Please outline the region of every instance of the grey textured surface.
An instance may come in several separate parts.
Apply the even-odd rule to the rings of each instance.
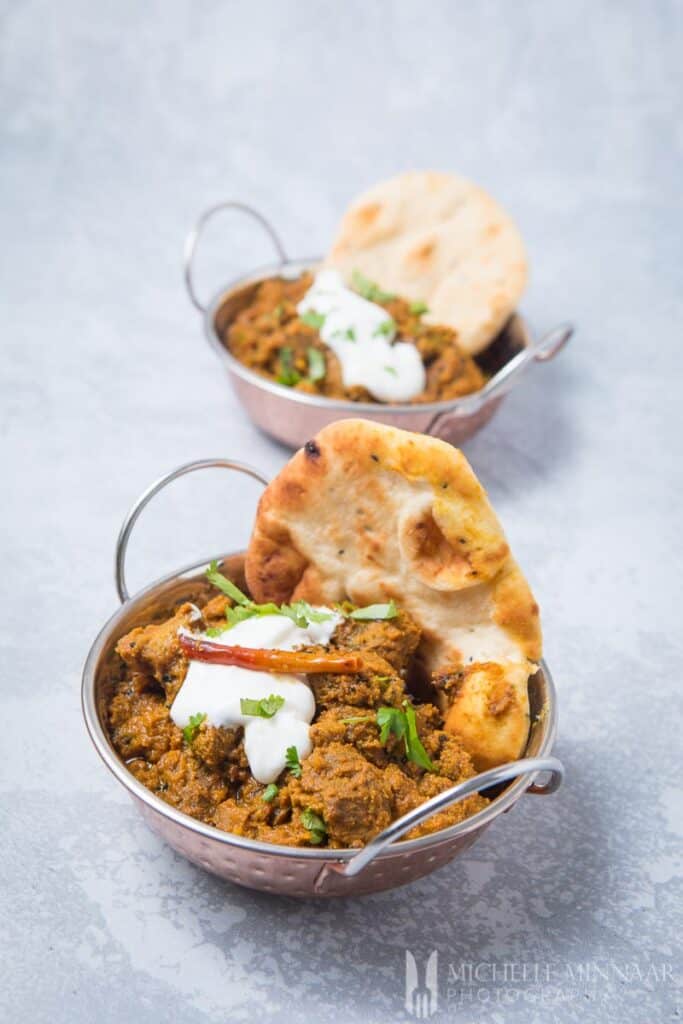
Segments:
[[[3,308],[2,404],[3,516],[2,737],[2,937],[0,1001],[9,1020],[120,1022],[263,1020],[375,1022],[403,1019],[404,952],[440,951],[440,1019],[492,1022],[677,1020],[681,928],[680,655],[681,343],[680,238],[682,6],[674,3],[160,3],[131,3],[3,3],[1,29]],[[323,249],[343,204],[360,188],[409,164],[458,170],[483,182],[511,208],[528,240],[534,276],[523,308],[540,328],[571,316],[581,332],[558,361],[532,373],[467,453],[488,488],[542,605],[547,655],[561,691],[560,754],[570,772],[563,792],[548,799],[528,797],[461,860],[412,888],[355,902],[315,905],[270,899],[220,883],[179,859],[147,832],[90,747],[79,713],[79,672],[92,638],[115,604],[111,567],[114,536],[128,504],[152,478],[180,461],[208,454],[236,455],[274,472],[287,455],[243,420],[183,291],[179,269],[183,236],[201,207],[223,197],[241,197],[268,212],[295,255]],[[207,552],[240,546],[247,534],[257,491],[216,475],[182,482],[150,511],[131,546],[132,574],[137,585]],[[265,257],[265,242],[234,218],[211,230],[199,266],[206,291]],[[470,984],[460,964],[484,965]]]

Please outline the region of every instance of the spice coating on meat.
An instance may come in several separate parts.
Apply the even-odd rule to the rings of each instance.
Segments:
[[[302,761],[300,775],[287,768],[269,789],[252,779],[244,749],[242,728],[217,728],[204,721],[191,730],[180,730],[169,717],[170,706],[185,677],[188,663],[178,641],[178,629],[224,623],[227,600],[222,595],[205,604],[200,621],[193,605],[183,604],[164,622],[136,628],[118,642],[119,674],[107,707],[111,740],[132,773],[147,787],[171,805],[204,822],[245,837],[290,846],[326,845],[333,848],[361,847],[396,818],[473,773],[472,763],[456,737],[444,732],[442,713],[432,704],[415,704],[415,719],[420,739],[434,770],[429,771],[408,758],[405,738],[390,731],[383,738],[377,710],[394,708],[400,715],[410,697],[405,683],[420,636],[419,629],[404,611],[391,620],[356,621],[345,617],[332,638],[329,650],[363,652],[363,671],[349,674],[312,674],[307,677],[316,699],[316,713],[310,729],[313,751]],[[424,834],[456,823],[487,805],[485,799],[475,795],[427,822],[409,835]]]

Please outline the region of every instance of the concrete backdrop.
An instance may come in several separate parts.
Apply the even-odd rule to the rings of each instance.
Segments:
[[[680,3],[318,2],[52,4],[28,1],[0,5],[2,305],[3,610],[0,643],[2,722],[2,937],[0,1000],[9,1019],[37,1022],[220,1022],[236,1020],[377,1022],[403,1020],[404,953],[439,950],[441,998],[437,1021],[673,1021],[680,975],[681,321],[681,65],[683,9]],[[409,888],[359,901],[315,904],[273,899],[224,884],[189,866],[149,833],[89,745],[79,711],[79,674],[91,640],[116,604],[111,572],[114,537],[129,503],[155,476],[185,459],[214,454],[236,455],[274,473],[288,455],[244,420],[182,288],[182,238],[203,206],[229,196],[251,202],[271,217],[294,255],[322,251],[347,200],[371,182],[413,165],[460,171],[491,189],[519,220],[532,259],[532,281],[522,307],[539,330],[571,317],[580,331],[557,362],[535,369],[466,452],[486,485],[542,606],[547,654],[562,696],[559,753],[569,770],[566,787],[552,799],[527,797],[458,862]],[[258,490],[215,474],[181,482],[148,511],[131,546],[130,576],[136,587],[196,557],[244,544]],[[209,231],[198,265],[200,287],[207,295],[231,276],[268,258],[267,242],[239,219],[226,217]],[[482,983],[468,982],[460,964],[481,964]]]

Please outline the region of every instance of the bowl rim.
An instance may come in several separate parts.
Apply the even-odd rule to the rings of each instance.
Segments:
[[[358,415],[366,414],[399,415],[415,414],[421,412],[434,415],[445,412],[456,413],[466,416],[477,412],[490,401],[502,397],[502,393],[487,394],[488,380],[483,388],[464,396],[427,403],[407,403],[357,402],[306,393],[287,388],[258,374],[239,361],[222,342],[215,327],[215,315],[229,296],[238,289],[296,269],[300,272],[314,269],[322,263],[322,256],[312,258],[290,259],[278,263],[262,265],[249,272],[232,279],[210,300],[203,313],[204,331],[209,343],[229,371],[248,383],[283,400],[297,404],[327,410]],[[527,322],[520,312],[514,310],[503,327],[514,321],[518,323],[524,337],[526,348],[531,341]]]
[[[301,858],[312,861],[346,861],[358,854],[360,848],[316,849],[279,845],[235,835],[199,821],[173,807],[154,794],[135,778],[113,748],[106,729],[100,719],[95,698],[97,668],[102,654],[117,626],[135,604],[151,596],[158,587],[187,577],[189,583],[213,559],[208,558],[170,573],[149,584],[120,606],[109,618],[94,639],[83,668],[81,691],[81,705],[86,727],[96,751],[108,769],[132,796],[173,824],[211,840],[249,852],[278,857]],[[481,829],[516,803],[533,782],[534,775],[522,775],[513,781],[481,811],[457,824],[415,839],[397,841],[379,854],[378,860],[402,853],[408,853],[443,843]],[[550,671],[544,659],[540,659],[537,669],[543,672],[547,695],[543,723],[544,730],[538,752],[533,756],[542,757],[551,753],[557,730],[557,694]],[[245,554],[241,551],[215,556],[220,561]]]

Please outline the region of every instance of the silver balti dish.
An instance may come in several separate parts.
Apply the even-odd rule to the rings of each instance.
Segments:
[[[176,478],[203,468],[220,467],[242,472],[266,484],[266,479],[253,468],[229,459],[208,459],[183,465],[154,483],[134,504],[119,534],[116,553],[116,584],[122,604],[96,637],[85,663],[82,684],[82,705],[86,726],[97,752],[117,780],[127,790],[148,825],[173,848],[195,864],[228,881],[262,891],[298,897],[360,895],[405,885],[445,865],[474,843],[495,819],[512,808],[525,793],[550,794],[560,786],[563,774],[562,762],[551,756],[557,725],[557,700],[550,672],[544,661],[529,682],[531,726],[524,757],[461,782],[396,820],[362,849],[326,849],[280,846],[243,838],[205,824],[175,809],[142,785],[129,770],[112,745],[107,728],[107,707],[117,669],[116,642],[134,627],[166,619],[177,605],[187,601],[203,604],[214,593],[204,574],[209,558],[157,580],[131,598],[125,583],[125,557],[130,534],[140,513],[155,494]],[[401,836],[430,816],[477,791],[492,799],[485,809],[452,827],[416,839],[401,841]],[[218,557],[223,572],[244,588],[243,551]],[[536,781],[543,772],[547,781]]]
[[[491,419],[505,396],[532,364],[550,361],[567,343],[575,331],[571,324],[563,323],[540,338],[534,340],[524,319],[518,312],[512,315],[501,332],[476,359],[489,378],[481,390],[459,398],[424,404],[406,404],[362,403],[313,395],[282,386],[251,370],[234,357],[223,340],[227,329],[236,316],[252,299],[256,289],[264,280],[276,276],[295,278],[307,271],[316,272],[321,259],[289,259],[276,231],[261,213],[240,202],[226,201],[209,208],[202,214],[185,242],[184,278],[191,301],[202,314],[207,339],[225,367],[237,396],[252,421],[265,432],[292,448],[300,447],[325,426],[338,419],[361,417],[408,430],[428,434],[458,445],[472,436]],[[227,283],[207,305],[200,300],[195,285],[193,264],[198,242],[208,221],[223,210],[238,210],[255,220],[269,236],[277,255],[277,261]]]

